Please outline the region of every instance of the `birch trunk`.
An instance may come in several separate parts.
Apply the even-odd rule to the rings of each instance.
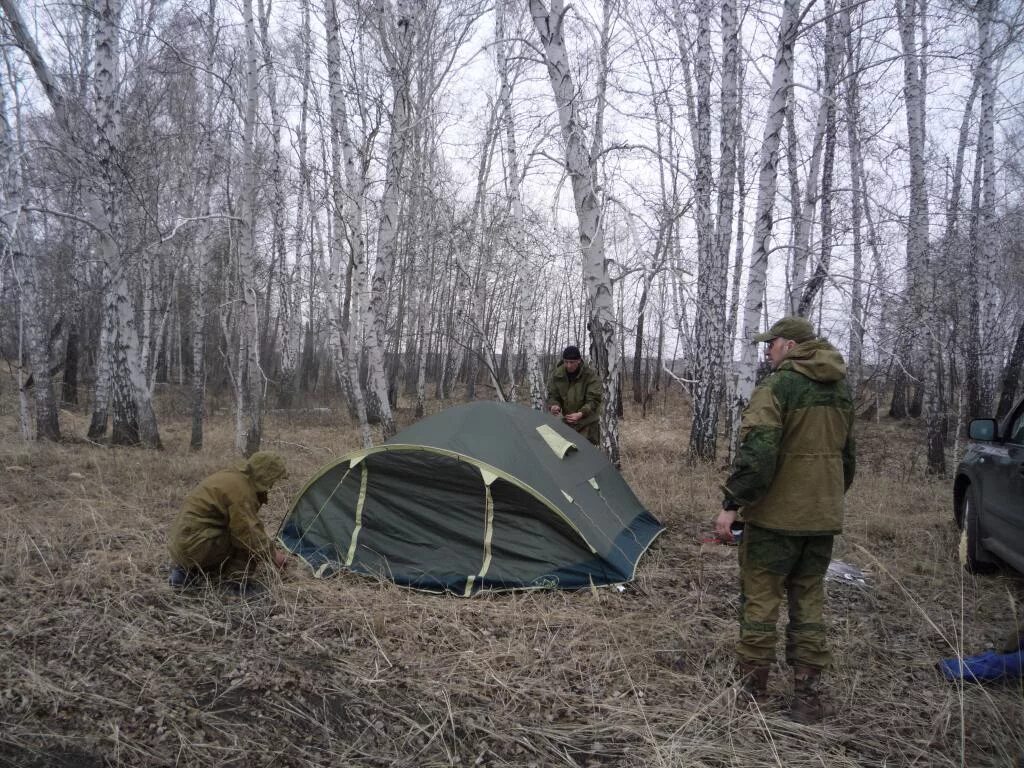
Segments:
[[[161,448],[157,422],[147,382],[134,307],[127,276],[128,263],[113,235],[116,206],[117,147],[121,137],[121,114],[117,92],[120,64],[120,0],[97,0],[96,51],[94,61],[94,87],[99,165],[99,189],[93,188],[87,192],[87,207],[94,225],[100,230],[98,251],[104,264],[110,267],[113,278],[107,294],[115,322],[111,346],[113,360],[112,377],[114,413],[114,427],[111,438],[114,444],[133,444],[141,442],[146,447]]]
[[[746,142],[743,121],[743,101],[745,68],[742,57],[742,47],[738,45],[737,58],[738,75],[736,120],[733,125],[734,143],[737,149],[737,186],[739,197],[739,209],[736,216],[735,247],[728,319],[726,344],[723,350],[723,367],[726,372],[726,402],[730,407],[735,401],[738,382],[733,363],[736,338],[740,335],[737,325],[744,257],[745,207],[747,193],[746,174]],[[726,432],[728,439],[728,463],[732,462],[738,442],[740,421],[737,412],[731,407],[726,408]]]
[[[716,457],[717,447],[718,418],[723,391],[722,351],[725,336],[727,297],[727,250],[722,250],[713,226],[710,207],[711,195],[711,51],[710,26],[712,7],[711,0],[700,0],[697,5],[697,34],[695,60],[696,84],[694,149],[695,157],[694,204],[698,246],[698,274],[694,345],[695,349],[693,397],[693,417],[689,446],[691,460],[711,461]],[[733,116],[735,93],[725,94],[727,80],[723,78],[723,123]],[[720,186],[719,206],[728,205],[731,213],[732,177],[728,181],[728,201],[723,197],[727,191]],[[734,156],[730,150],[723,158],[723,173],[734,174]],[[727,130],[724,135],[727,142],[732,134]]]
[[[274,329],[271,324],[272,288],[275,284],[275,276],[285,272],[287,255],[285,226],[286,208],[284,183],[285,169],[281,145],[281,127],[284,121],[278,101],[276,69],[269,32],[271,9],[271,1],[258,0],[259,30],[260,44],[270,119],[271,226],[271,251],[260,328],[260,360],[264,371],[271,369],[277,344]]]
[[[500,88],[498,101],[501,109],[501,121],[504,128],[504,145],[508,206],[511,216],[511,235],[510,240],[514,247],[527,242],[525,219],[522,206],[520,161],[518,156],[512,100],[513,91],[512,78],[507,53],[507,20],[513,9],[513,0],[500,0],[496,10],[497,64]],[[536,273],[524,248],[517,256],[520,289],[518,308],[523,326],[522,330],[525,361],[525,374],[530,405],[537,410],[543,409],[546,396],[546,385],[539,361],[536,339],[538,293],[529,287],[531,275]]]
[[[304,295],[301,279],[305,241],[308,231],[305,206],[310,197],[310,175],[308,165],[308,118],[311,81],[311,18],[308,0],[300,0],[302,22],[299,34],[301,48],[299,117],[297,126],[298,186],[292,244],[293,263],[291,276],[285,281],[283,269],[281,291],[282,309],[286,311],[281,359],[281,384],[278,401],[279,407],[286,408],[292,407],[298,386],[298,370],[301,358],[302,330],[302,306]]]
[[[498,135],[498,124],[500,101],[494,105],[487,124],[480,161],[477,171],[477,181],[470,226],[470,239],[471,247],[477,256],[475,269],[471,272],[462,260],[458,259],[465,281],[465,290],[469,298],[469,308],[464,318],[469,337],[464,345],[466,352],[466,383],[465,398],[468,402],[476,399],[476,386],[481,362],[486,368],[493,387],[499,389],[495,374],[495,353],[486,332],[486,318],[488,310],[488,282],[492,269],[493,249],[484,241],[486,188],[494,146]]]
[[[20,148],[16,147],[8,118],[5,83],[0,82],[0,167],[9,170],[0,181],[0,256],[11,255],[14,274],[18,288],[20,333],[19,343],[24,339],[32,372],[37,439],[60,441],[59,413],[50,372],[48,338],[39,289],[38,265],[35,258],[24,251],[19,244],[19,226],[21,219],[21,197]],[[19,353],[18,368],[22,431],[27,438],[29,431],[28,404],[22,378],[23,355]]]
[[[105,301],[101,314],[101,324],[99,342],[96,358],[91,419],[87,434],[88,439],[98,441],[106,435],[108,428],[112,373],[111,358],[111,345],[115,330],[115,320]],[[102,269],[105,284],[108,273],[107,269]]]
[[[205,364],[206,314],[206,287],[205,274],[206,270],[205,247],[195,248],[192,255],[191,296],[191,345],[192,349],[191,380],[191,425],[190,448],[194,451],[201,450],[203,443],[203,421],[205,410]]]
[[[246,68],[243,110],[242,167],[239,195],[239,216],[237,242],[239,290],[238,313],[238,342],[235,381],[236,394],[235,447],[244,456],[249,456],[260,449],[262,434],[263,400],[263,373],[260,366],[260,341],[258,308],[254,274],[255,256],[254,233],[254,218],[256,183],[255,133],[259,92],[256,35],[252,0],[243,0],[242,6],[246,45]]]
[[[971,335],[970,344],[980,352],[976,401],[970,404],[977,407],[976,416],[990,413],[994,399],[994,377],[1002,363],[991,342],[992,330],[998,326],[998,298],[995,284],[998,244],[997,220],[995,211],[997,196],[996,179],[995,123],[997,93],[992,26],[999,13],[999,0],[981,0],[978,5],[979,30],[981,97],[977,163],[981,169],[981,200],[978,214],[979,234],[976,252],[977,257],[971,267],[976,273],[975,295],[972,299]]]
[[[389,117],[390,129],[374,269],[371,277],[370,298],[364,310],[368,367],[368,389],[370,409],[380,422],[385,440],[391,437],[397,429],[388,397],[385,358],[386,290],[394,268],[398,242],[402,166],[405,159],[406,142],[411,129],[410,88],[411,49],[415,23],[413,9],[408,2],[400,2],[394,20],[385,2],[378,0],[374,8],[381,44],[386,59],[392,92],[392,104]]]
[[[980,405],[980,351],[978,347],[977,325],[979,321],[978,293],[975,245],[977,241],[977,226],[976,207],[972,205],[969,229],[969,254],[963,266],[967,285],[968,321],[966,338],[962,340],[962,352],[964,359],[964,384],[960,399],[967,405],[958,409],[961,414],[961,422],[958,429],[966,428],[969,419],[981,414]],[[958,137],[956,158],[951,174],[951,184],[946,207],[946,225],[943,237],[943,260],[946,265],[952,265],[959,249],[962,188],[967,148],[975,103],[982,81],[982,68],[979,64],[975,69],[971,90],[966,101]],[[985,31],[979,28],[979,38],[984,39]],[[979,185],[975,184],[975,192]]]
[[[784,0],[777,41],[777,47],[768,109],[759,161],[758,190],[753,242],[743,314],[742,353],[737,373],[737,384],[734,421],[738,424],[738,416],[746,406],[754,389],[757,365],[757,347],[750,342],[757,330],[763,311],[767,262],[773,226],[774,205],[777,188],[777,174],[780,138],[785,119],[787,96],[792,85],[793,52],[799,24],[799,0]]]
[[[618,403],[620,364],[612,286],[605,257],[601,199],[595,184],[597,156],[602,142],[603,79],[607,73],[607,5],[602,33],[601,68],[599,72],[598,104],[591,150],[584,144],[585,129],[579,113],[579,100],[573,81],[562,29],[565,12],[562,0],[551,0],[550,13],[542,0],[529,0],[530,12],[541,41],[565,147],[566,170],[571,180],[578,221],[584,280],[590,309],[588,328],[592,343],[591,351],[603,385],[603,396],[601,426],[602,447],[614,465],[619,465]]]
[[[926,341],[923,390],[927,437],[928,471],[941,475],[945,470],[944,429],[944,411],[941,395],[941,362],[943,350],[939,342],[939,331],[934,313],[933,283],[929,282],[928,231],[929,219],[925,162],[926,140],[926,61],[923,52],[919,50],[918,35],[922,37],[921,46],[927,46],[927,34],[923,22],[925,15],[924,0],[896,0],[904,71],[904,96],[910,160],[910,198],[907,239],[908,296],[912,321],[907,327],[923,328]]]
[[[827,0],[825,10],[826,51],[824,73],[825,92],[822,98],[825,115],[823,142],[824,146],[820,198],[821,226],[820,257],[812,275],[801,288],[796,314],[802,316],[808,316],[830,270],[833,232],[832,205],[832,188],[834,176],[834,164],[837,134],[837,85],[843,66],[843,53],[837,28],[837,19],[833,3]],[[809,243],[804,243],[804,253],[810,253]]]
[[[866,318],[863,295],[863,201],[864,193],[862,183],[864,167],[858,120],[860,111],[859,68],[855,52],[859,49],[853,38],[850,11],[853,0],[842,0],[840,24],[846,47],[845,107],[851,183],[852,276],[851,285],[851,307],[849,327],[849,353],[847,363],[847,379],[852,392],[856,395],[863,375],[863,342]]]
[[[206,373],[205,360],[208,314],[206,304],[206,289],[209,255],[206,238],[201,236],[190,260],[191,271],[190,280],[191,304],[190,308],[192,361],[191,366],[191,423],[190,450],[197,451],[202,448],[204,436],[205,394]],[[217,40],[216,16],[217,12],[217,0],[208,0],[205,34],[205,64],[203,100],[203,113],[207,123],[213,125],[215,109],[214,71]],[[213,183],[208,173],[205,183],[203,209],[205,216],[210,214]],[[204,139],[204,153],[208,158],[213,156],[211,136]],[[202,228],[203,235],[209,235],[209,225]]]
[[[59,441],[61,437],[58,416],[58,411],[50,369],[47,325],[42,318],[42,305],[38,287],[38,274],[35,259],[9,241],[4,244],[5,248],[12,248],[13,266],[18,287],[22,315],[24,319],[24,335],[27,342],[27,351],[32,373],[32,383],[35,406],[36,438],[42,440]],[[7,228],[5,220],[5,235],[16,231]],[[14,207],[13,217],[18,217],[18,208]]]
[[[367,406],[360,382],[357,357],[351,343],[348,309],[342,309],[340,280],[341,272],[340,261],[347,240],[351,252],[349,264],[354,265],[358,287],[354,289],[347,279],[346,305],[351,304],[352,293],[363,290],[362,273],[366,261],[363,233],[362,213],[365,196],[364,168],[358,161],[350,132],[341,76],[340,28],[335,0],[326,0],[331,140],[332,188],[334,223],[334,235],[330,248],[330,256],[328,312],[337,351],[335,365],[350,407],[355,413],[359,424],[364,447],[371,447],[373,443]],[[353,270],[348,269],[345,274],[350,278]]]

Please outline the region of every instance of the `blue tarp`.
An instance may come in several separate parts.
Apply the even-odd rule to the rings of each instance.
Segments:
[[[988,651],[971,657],[944,659],[939,662],[939,666],[947,680],[956,680],[960,679],[981,681],[986,680],[995,680],[1005,678],[1020,678],[1024,672],[1024,650],[1019,650],[1014,652],[1002,654],[994,651]]]

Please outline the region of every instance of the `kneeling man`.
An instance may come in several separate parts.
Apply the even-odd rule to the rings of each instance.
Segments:
[[[170,530],[168,548],[174,563],[170,577],[170,586],[178,588],[187,586],[204,577],[210,580],[225,580],[228,586],[241,593],[260,591],[246,578],[261,562],[272,563],[280,570],[287,562],[286,554],[274,546],[258,516],[258,510],[267,500],[267,494],[276,482],[287,477],[287,470],[281,457],[271,452],[257,452],[236,468],[219,471],[204,479],[187,497]]]

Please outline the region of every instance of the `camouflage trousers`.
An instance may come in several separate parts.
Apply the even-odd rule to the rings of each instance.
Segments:
[[[249,552],[235,547],[228,536],[226,535],[178,547],[170,546],[169,550],[175,563],[187,569],[196,569],[203,572],[209,578],[243,579],[256,569],[257,564]]]
[[[776,627],[783,598],[788,598],[789,621],[786,631],[786,659],[788,663],[822,668],[830,665],[831,657],[823,616],[824,596],[824,577],[831,558],[833,539],[832,535],[802,536],[781,534],[747,523],[739,549],[741,590],[740,599],[740,637],[736,650],[740,659],[757,663],[772,663],[776,657]]]
[[[587,425],[578,427],[573,425],[568,425],[583,436],[594,445],[600,447],[600,421],[595,421]]]

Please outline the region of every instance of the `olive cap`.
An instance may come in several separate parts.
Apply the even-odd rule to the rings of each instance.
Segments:
[[[783,338],[800,343],[812,340],[817,336],[811,323],[804,318],[796,316],[788,316],[777,321],[765,332],[754,336],[752,343],[768,342],[776,338]]]

